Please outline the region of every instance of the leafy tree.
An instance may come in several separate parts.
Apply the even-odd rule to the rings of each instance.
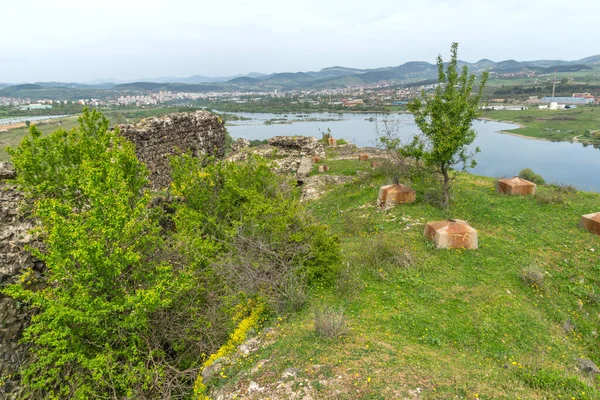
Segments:
[[[403,150],[404,154],[422,161],[428,166],[432,167],[440,174],[442,183],[442,207],[448,207],[450,199],[451,179],[450,172],[456,165],[461,165],[463,169],[475,166],[474,154],[468,154],[468,146],[474,141],[476,134],[472,127],[472,121],[481,114],[480,101],[488,75],[487,71],[482,76],[477,93],[473,94],[473,88],[475,81],[475,75],[469,73],[466,64],[459,73],[457,55],[458,43],[453,43],[451,47],[451,58],[449,63],[445,66],[440,54],[437,59],[438,75],[438,85],[432,97],[423,91],[421,98],[415,99],[408,104],[408,110],[413,114],[415,122],[421,131],[421,135],[414,136],[413,140]],[[475,149],[476,154],[480,149]]]

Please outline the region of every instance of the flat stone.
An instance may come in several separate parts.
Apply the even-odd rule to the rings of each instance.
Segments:
[[[534,183],[519,177],[514,177],[512,178],[502,179],[497,181],[496,189],[498,192],[510,195],[535,195],[537,185]]]
[[[427,223],[424,232],[424,236],[429,239],[434,241],[438,249],[478,249],[478,242],[477,231],[466,222],[458,219],[452,219],[441,221],[431,222]]]
[[[400,184],[392,184],[380,188],[377,201],[378,206],[399,204],[406,203],[413,203],[416,199],[416,192],[408,186]]]

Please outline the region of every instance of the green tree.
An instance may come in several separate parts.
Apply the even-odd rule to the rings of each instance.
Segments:
[[[466,65],[459,71],[457,53],[459,43],[453,43],[451,47],[451,59],[445,66],[440,54],[437,59],[438,75],[438,85],[432,97],[423,92],[420,98],[415,99],[408,104],[408,109],[413,115],[416,123],[422,134],[414,136],[412,142],[407,145],[404,150],[405,155],[421,160],[428,166],[432,166],[441,177],[442,187],[442,204],[444,208],[448,207],[450,200],[451,178],[450,171],[459,164],[463,169],[475,166],[474,153],[479,152],[478,147],[473,154],[468,152],[468,146],[474,141],[476,134],[472,127],[472,121],[481,114],[480,99],[489,73],[483,72],[477,93],[473,93],[475,74],[470,74]]]

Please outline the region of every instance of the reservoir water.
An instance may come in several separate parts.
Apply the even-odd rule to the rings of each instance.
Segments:
[[[523,138],[500,133],[499,131],[518,128],[515,124],[491,121],[478,120],[472,124],[478,135],[472,146],[480,148],[481,152],[476,155],[477,166],[469,171],[476,174],[497,178],[515,176],[522,168],[531,168],[534,172],[543,176],[548,183],[570,184],[581,190],[600,192],[600,149],[578,143],[553,142]],[[406,141],[418,131],[410,114],[357,114],[351,113],[341,114],[325,113],[297,115],[290,114],[233,113],[250,120],[232,121],[226,127],[233,138],[264,139],[279,135],[302,135],[319,137],[329,128],[334,138],[343,138],[352,142],[360,147],[375,146],[378,130],[382,131],[387,121],[388,126],[394,125],[401,138]],[[287,120],[293,122],[284,124],[277,123],[265,124],[265,122],[274,119]]]

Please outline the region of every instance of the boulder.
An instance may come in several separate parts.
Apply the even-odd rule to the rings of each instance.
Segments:
[[[322,172],[326,172],[329,171],[329,167],[326,165],[320,165],[318,169],[318,171],[322,173]]]
[[[580,226],[586,230],[592,233],[600,235],[600,212],[589,214],[582,216],[580,222]]]
[[[464,249],[478,249],[478,244],[477,231],[466,222],[458,219],[450,219],[448,220],[431,222],[426,225],[424,232],[424,236],[428,239],[433,240],[437,248]]]
[[[536,191],[536,184],[527,180],[523,179],[519,177],[515,177],[511,178],[503,179],[497,181],[496,189],[498,192],[510,195],[534,195]]]
[[[408,186],[400,184],[391,184],[393,185],[382,186],[379,191],[377,202],[378,206],[399,204],[406,203],[413,203],[416,199],[416,192]]]
[[[337,146],[337,142],[335,138],[330,138],[332,137],[328,138],[328,145],[331,147],[335,147]]]
[[[368,161],[369,157],[369,155],[364,153],[360,153],[362,154],[359,154],[359,161]]]

